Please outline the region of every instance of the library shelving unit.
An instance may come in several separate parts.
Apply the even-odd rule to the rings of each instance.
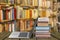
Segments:
[[[49,18],[49,20],[50,22],[49,22],[51,24],[52,28],[54,23],[53,23],[54,21],[52,21],[53,20],[53,16],[56,16],[56,14],[53,14],[56,13],[56,9],[58,9],[56,8],[56,9],[54,9],[57,2],[56,3],[53,3],[54,2],[54,0],[2,0],[0,1],[0,32],[6,31],[7,32],[9,31],[9,32],[12,32],[11,35],[9,36],[9,38],[14,36],[14,32],[16,34],[15,39],[17,35],[20,35],[21,32],[21,36],[23,36],[23,34],[25,34],[24,36],[25,36],[24,38],[26,38],[27,37],[28,38],[28,36],[31,36],[32,31],[34,28],[35,25],[34,24],[36,24],[36,22],[35,22],[37,20],[37,18],[44,18],[44,17]],[[26,36],[28,32],[28,36]],[[53,12],[53,10],[55,11]],[[55,21],[56,19],[54,19]],[[18,34],[17,34],[18,33]],[[12,35],[13,35],[13,36]],[[23,38],[23,37],[22,38]]]

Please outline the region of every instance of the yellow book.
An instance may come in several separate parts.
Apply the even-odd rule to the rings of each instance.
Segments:
[[[33,0],[33,6],[38,6],[38,0]]]
[[[50,12],[49,8],[47,11],[46,9],[46,17],[49,17],[51,12]]]
[[[4,25],[0,24],[0,32],[3,32],[3,26]]]
[[[38,17],[38,10],[37,9],[33,9],[32,12],[32,18],[35,19]]]
[[[30,15],[29,10],[25,10],[25,18],[28,19],[30,18]]]
[[[42,17],[46,17],[46,10],[43,9],[42,12]]]

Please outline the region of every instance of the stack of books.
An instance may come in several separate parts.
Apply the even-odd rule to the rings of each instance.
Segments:
[[[49,33],[50,27],[48,21],[50,20],[47,18],[38,18],[36,30],[36,37],[41,38],[46,38],[50,37],[50,31]]]

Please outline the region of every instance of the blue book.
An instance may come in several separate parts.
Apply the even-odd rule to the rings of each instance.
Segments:
[[[49,30],[51,28],[48,26],[46,27],[36,27],[36,30]]]
[[[12,20],[14,20],[14,8],[12,8]]]

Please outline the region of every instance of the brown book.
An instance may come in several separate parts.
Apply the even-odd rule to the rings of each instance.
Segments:
[[[25,27],[24,20],[20,20],[20,31],[24,31],[25,29]]]
[[[37,26],[48,26],[48,23],[37,23]]]
[[[0,24],[0,32],[3,32],[4,30],[4,28],[2,24]]]
[[[5,24],[5,31],[8,32],[9,30],[9,25],[7,24]]]

